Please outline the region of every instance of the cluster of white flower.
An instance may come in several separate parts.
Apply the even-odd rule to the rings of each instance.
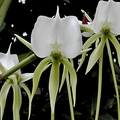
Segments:
[[[109,40],[115,48],[117,55],[117,59],[120,66],[120,45],[115,36],[120,35],[120,16],[119,12],[120,6],[120,2],[115,2],[112,0],[107,1],[99,1],[96,11],[94,19],[89,22],[85,21],[81,21],[76,18],[78,17],[72,16],[67,16],[63,18],[60,18],[59,11],[59,7],[57,7],[57,11],[55,16],[51,18],[44,16],[39,16],[36,22],[31,35],[31,43],[29,43],[22,38],[16,35],[17,38],[33,51],[36,56],[40,58],[44,58],[37,67],[34,73],[21,74],[20,69],[13,74],[7,77],[7,80],[3,86],[0,93],[1,118],[2,119],[6,100],[9,89],[12,86],[14,92],[14,97],[13,110],[14,120],[18,120],[20,119],[19,115],[19,111],[21,106],[21,97],[20,86],[24,88],[28,95],[29,99],[29,116],[30,118],[32,100],[36,91],[37,90],[41,75],[50,65],[51,69],[49,80],[49,86],[50,102],[52,114],[51,115],[51,119],[54,120],[54,112],[56,99],[59,88],[61,88],[65,80],[71,84],[66,87],[71,87],[71,92],[69,92],[69,96],[73,95],[69,103],[75,105],[76,99],[77,74],[73,66],[73,60],[71,60],[81,54],[82,56],[78,69],[79,70],[85,59],[87,53],[90,49],[91,44],[95,43],[95,47],[89,58],[88,64],[86,72],[87,73],[90,71],[97,61],[99,61],[99,72],[98,76],[99,82],[97,102],[96,113],[95,120],[98,120],[100,106],[101,90],[102,72],[103,54],[105,45],[106,45],[108,52],[109,59],[116,93],[117,104],[118,110],[118,120],[120,120],[120,105],[119,94],[113,64],[112,54],[110,49]],[[5,72],[20,63],[19,62],[17,56],[18,55],[11,55],[10,52],[10,47],[6,54],[0,53],[0,73],[3,73],[3,77]],[[31,94],[28,88],[23,82],[32,78],[33,78],[33,88]],[[64,66],[63,71],[62,79],[60,86],[59,74],[59,70],[61,63]],[[89,37],[83,45],[82,39],[82,35]],[[90,19],[83,10],[85,16],[84,20]],[[71,114],[72,120],[74,120],[74,116],[71,109]],[[25,0],[18,0],[24,4],[25,4]],[[15,97],[16,94],[18,94],[19,99]],[[81,33],[81,30],[85,32]],[[1,77],[2,80],[2,74]],[[73,99],[73,104],[72,102]]]

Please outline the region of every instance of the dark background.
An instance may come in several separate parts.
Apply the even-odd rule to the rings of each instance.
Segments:
[[[12,42],[11,54],[17,54],[19,55],[25,53],[30,52],[28,48],[27,48],[15,38],[14,34],[17,34],[24,38],[28,41],[30,42],[30,40],[31,32],[34,26],[34,24],[36,20],[39,15],[44,15],[50,17],[54,16],[56,13],[57,6],[59,6],[60,14],[61,17],[71,15],[77,16],[79,20],[82,20],[82,16],[81,9],[85,10],[90,16],[93,20],[97,4],[99,0],[69,0],[71,1],[63,0],[26,0],[25,4],[19,3],[18,0],[13,0],[10,7],[4,22],[5,22],[6,26],[5,27],[0,33],[0,52],[2,52],[6,53],[9,45]],[[98,68],[98,64],[96,64],[90,72],[86,75],[85,76],[85,72],[88,60],[87,56],[85,61],[82,67],[77,74],[78,74],[77,94],[77,98],[76,107],[74,108],[75,112],[75,116],[76,120],[92,120],[93,117],[94,119],[94,113],[92,117],[91,113],[91,110],[93,106],[93,111],[95,111],[96,100],[97,90]],[[116,101],[114,94],[115,94],[110,70],[109,63],[106,51],[105,50],[104,56],[103,83],[102,95],[100,115],[100,120],[117,120]],[[36,94],[33,101],[31,119],[29,120],[38,120],[42,119],[46,120],[50,120],[50,110],[49,101],[48,88],[49,70],[47,70],[42,76],[41,81],[39,87],[38,94]],[[56,104],[56,120],[70,120],[70,118],[69,103],[67,94],[66,85],[64,85],[62,91],[58,95],[58,96]],[[26,95],[23,90],[23,101],[21,109],[21,120],[27,120],[28,110],[28,100]],[[9,120],[12,120],[12,89],[8,97],[7,104],[5,111],[4,120],[8,119],[8,115],[9,116]],[[38,59],[22,69],[22,72],[34,72],[34,70],[41,59]],[[74,58],[75,64],[75,68],[78,68],[77,67],[80,56],[75,59]],[[31,89],[32,85],[32,81],[31,81],[27,83],[30,89]],[[27,33],[27,36],[23,36],[23,33]],[[83,38],[83,42],[85,42],[87,38]],[[114,54],[114,58],[116,58],[116,54]],[[88,55],[91,53],[90,51]],[[117,62],[116,65],[117,67]]]

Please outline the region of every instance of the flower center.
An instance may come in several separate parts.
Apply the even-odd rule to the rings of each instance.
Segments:
[[[56,44],[51,44],[52,49],[61,49],[59,48],[63,45],[62,44],[54,43]]]
[[[60,59],[61,55],[61,52],[58,50],[53,50],[51,53],[52,58],[55,60],[56,60]]]
[[[106,26],[107,27],[103,27],[101,31],[104,35],[108,35],[110,32],[110,28]]]

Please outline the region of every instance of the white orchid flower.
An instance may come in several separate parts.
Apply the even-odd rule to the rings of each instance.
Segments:
[[[62,54],[68,58],[73,58],[77,56],[80,52],[82,47],[82,38],[81,33],[79,28],[78,19],[74,16],[69,16],[64,18],[60,18],[59,13],[59,7],[57,7],[56,17],[51,18],[44,16],[39,16],[32,32],[31,38],[31,42],[32,46],[34,52],[38,57],[43,58],[50,55],[52,50],[59,50]]]
[[[120,2],[115,2],[112,0],[108,0],[110,1],[99,1],[98,5],[96,9],[95,17],[91,25],[91,29],[94,31],[94,35],[93,35],[85,42],[83,46],[83,50],[88,49],[95,41],[95,48],[91,54],[89,59],[87,69],[86,68],[86,73],[88,73],[93,67],[98,60],[99,62],[99,69],[98,86],[98,91],[97,104],[96,111],[95,120],[98,120],[100,107],[101,92],[102,84],[102,71],[103,59],[104,47],[107,47],[108,55],[110,63],[111,71],[112,71],[113,79],[116,95],[117,100],[118,120],[120,120],[120,114],[119,116],[120,110],[120,104],[119,93],[116,78],[115,72],[113,64],[113,60],[111,52],[111,50],[109,42],[110,41],[113,45],[116,51],[117,55],[117,57],[119,65],[120,67],[120,45],[118,41],[115,36],[118,35],[120,35],[120,16],[118,11],[120,10]],[[83,63],[85,59],[86,53],[83,53],[82,55],[82,59],[80,64],[78,68],[79,69]],[[88,31],[86,30],[90,28],[89,27],[87,28],[83,27],[86,28],[83,30]]]
[[[30,91],[28,87],[24,84],[24,82],[32,78],[33,77],[33,73],[26,73],[22,74],[20,70],[19,70],[17,71],[11,75],[7,77],[6,81],[3,85],[0,92],[0,100],[1,116],[1,120],[2,120],[3,116],[6,103],[7,96],[10,88],[12,87],[14,95],[13,98],[13,119],[16,120],[20,120],[20,110],[22,102],[21,88],[22,87],[26,92],[28,96],[30,102]],[[19,63],[19,62],[18,58],[16,54],[10,54],[10,52],[11,44],[10,46],[7,53],[6,54],[2,53],[0,53],[0,71],[1,75],[6,72],[13,67]]]
[[[45,16],[39,16],[36,22],[31,35],[31,43],[33,52],[39,57],[42,58],[46,58],[42,60],[37,67],[34,73],[33,80],[33,85],[31,101],[32,103],[32,100],[37,89],[42,73],[51,65],[52,65],[49,79],[49,93],[50,97],[51,113],[51,120],[54,120],[54,116],[55,104],[60,82],[59,80],[60,78],[60,68],[61,62],[64,66],[64,68],[68,70],[67,74],[64,69],[63,72],[63,82],[66,78],[68,73],[70,76],[70,82],[72,90],[72,93],[71,104],[73,104],[75,105],[76,97],[76,92],[77,76],[75,71],[71,62],[69,62],[68,58],[74,58],[77,56],[78,56],[82,49],[82,37],[77,17],[73,16],[67,16],[63,18],[60,18],[59,11],[59,7],[57,7],[57,11],[55,17],[50,18]],[[23,43],[26,43],[23,39],[21,39]],[[31,107],[28,108],[30,108],[29,111],[31,111]],[[72,103],[72,99],[73,99],[73,103]]]
[[[95,17],[92,24],[94,32],[97,33],[101,31],[103,29],[101,28],[108,27],[109,27],[110,31],[118,35],[120,34],[120,15],[118,11],[120,10],[120,2],[115,2],[112,0],[108,0],[110,1],[99,1],[99,3],[96,10]]]

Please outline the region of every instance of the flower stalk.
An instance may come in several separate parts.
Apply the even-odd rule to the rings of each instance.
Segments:
[[[102,75],[103,61],[103,53],[100,57],[99,62],[99,70],[98,83],[98,88],[97,99],[96,112],[95,116],[95,120],[98,120],[100,107],[101,96],[102,86]]]
[[[70,110],[71,116],[71,120],[75,120],[74,115],[73,104],[71,92],[70,87],[70,83],[68,73],[67,71],[66,78],[67,88],[69,101]]]
[[[111,51],[108,39],[106,42],[108,53],[110,64],[113,77],[113,80],[116,94],[117,103],[117,107],[118,113],[117,111],[118,115],[118,120],[120,120],[120,104],[119,93],[117,83],[115,72],[112,58]]]

